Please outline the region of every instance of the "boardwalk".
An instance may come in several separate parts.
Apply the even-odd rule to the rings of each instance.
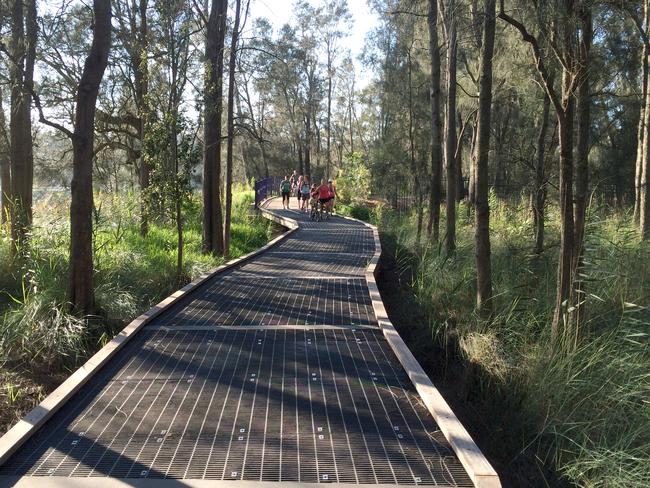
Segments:
[[[361,223],[336,217],[327,222],[313,223],[297,212],[273,209],[274,217],[296,220],[301,227],[264,252],[204,281],[148,322],[0,467],[0,486],[232,486],[236,487],[309,486],[316,483],[365,484],[384,486],[404,485],[473,486],[469,475],[430,413],[379,325],[365,271],[376,250],[373,230]]]

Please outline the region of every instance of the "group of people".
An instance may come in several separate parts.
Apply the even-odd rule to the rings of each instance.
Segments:
[[[336,188],[332,179],[328,180],[322,179],[319,187],[315,184],[310,185],[309,177],[305,175],[299,175],[295,169],[290,177],[285,176],[280,185],[280,189],[282,196],[283,208],[290,209],[290,197],[293,193],[298,199],[298,206],[300,211],[306,212],[316,210],[325,213],[327,217],[332,214],[334,210],[334,204],[336,196]]]

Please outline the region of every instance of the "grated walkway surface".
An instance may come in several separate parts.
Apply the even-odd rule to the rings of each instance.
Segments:
[[[325,222],[313,223],[296,211],[274,210],[300,222],[301,228],[276,246],[233,270],[216,276],[149,323],[0,468],[0,484],[21,478],[36,486],[44,479],[65,486],[68,478],[96,477],[137,480],[137,486],[153,486],[162,478],[186,480],[244,480],[258,482],[338,483],[342,484],[472,486],[468,476],[421,400],[379,329],[363,274],[374,249],[373,231],[362,224],[335,217]]]

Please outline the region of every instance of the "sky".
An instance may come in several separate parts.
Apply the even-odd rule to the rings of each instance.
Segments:
[[[358,86],[363,87],[370,81],[370,73],[362,71],[360,63],[356,59],[363,49],[366,34],[376,26],[379,20],[376,14],[369,9],[366,0],[348,0],[348,6],[353,18],[354,23],[349,36],[344,40],[343,45],[350,49],[356,68]],[[276,30],[291,20],[294,0],[251,0],[250,12],[252,19],[264,17],[268,19]],[[323,1],[310,0],[310,4],[317,5]]]

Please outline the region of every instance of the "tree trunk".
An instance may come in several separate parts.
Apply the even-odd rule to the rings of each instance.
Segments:
[[[446,244],[446,250],[448,254],[454,253],[456,246],[456,201],[457,181],[456,156],[457,137],[456,128],[456,99],[457,39],[455,15],[455,0],[448,0],[447,12],[450,17],[448,33],[447,94],[447,103],[445,128],[446,148],[445,154],[446,158]]]
[[[648,43],[644,42],[641,60],[642,68],[642,98],[640,102],[640,110],[637,137],[637,150],[635,166],[635,195],[633,219],[635,223],[640,223],[641,195],[641,184],[643,168],[644,146],[644,141],[647,130],[645,124],[645,110],[647,106],[647,98],[649,67],[649,57],[650,55]],[[650,1],[644,0],[644,25],[647,32],[650,13]]]
[[[544,244],[545,220],[545,206],[547,191],[545,177],[545,147],[548,129],[550,112],[550,98],[545,94],[543,104],[543,111],[541,124],[537,142],[535,170],[535,179],[533,201],[533,207],[535,226],[535,240],[534,251],[537,255],[542,253]]]
[[[234,131],[234,104],[235,82],[235,74],[237,47],[239,32],[241,0],[236,0],[235,9],[235,20],[231,37],[231,42],[229,64],[229,84],[227,115],[227,148],[226,171],[226,194],[225,209],[224,232],[224,255],[229,257],[231,219],[232,201],[232,181],[233,159]]]
[[[92,247],[93,243],[92,223],[93,201],[92,171],[93,165],[95,112],[99,87],[107,64],[111,41],[111,0],[94,0],[94,18],[93,39],[90,52],[85,62],[77,93],[74,129],[72,140],[73,150],[73,174],[71,186],[70,227],[70,269],[68,298],[73,310],[78,313],[87,314],[92,313],[94,308],[93,265]]]
[[[472,127],[472,135],[470,144],[469,167],[469,171],[468,178],[469,176],[468,189],[468,211],[475,204],[476,176],[476,166],[478,126],[477,127],[478,122],[477,117]]]
[[[589,170],[588,163],[590,132],[590,79],[589,75],[590,55],[593,33],[591,8],[583,4],[580,14],[581,29],[580,50],[581,72],[581,81],[578,88],[577,107],[577,144],[575,178],[574,229],[573,270],[574,294],[573,300],[574,306],[574,318],[573,322],[576,329],[574,340],[578,339],[581,327],[585,321],[585,300],[586,296],[585,281],[580,277],[583,266],[585,225],[588,194],[588,176]]]
[[[348,110],[349,126],[349,135],[350,149],[350,153],[354,153],[354,143],[353,120],[353,113],[355,88],[355,80],[353,72],[352,85],[350,91],[350,97]]]
[[[139,175],[141,216],[140,214],[140,232],[142,236],[147,236],[149,226],[148,219],[147,192],[150,182],[150,167],[145,157],[144,144],[148,112],[148,106],[147,102],[148,92],[148,61],[147,57],[148,49],[148,36],[147,13],[148,0],[140,0],[139,5],[139,9],[140,25],[138,35],[140,49],[133,59],[135,83],[136,102],[139,113],[139,134],[141,147],[139,161],[139,166],[140,170]]]
[[[1,223],[6,224],[8,220],[10,209],[11,181],[11,166],[10,151],[9,134],[6,122],[4,110],[0,109],[0,196],[1,202],[0,206],[1,216]],[[0,107],[1,109],[3,98],[2,87],[0,85]]]
[[[213,0],[207,25],[205,86],[204,143],[203,198],[204,203],[203,216],[203,253],[211,253],[216,256],[223,255],[224,246],[223,241],[223,226],[221,202],[221,149],[223,56],[228,4],[227,0]]]
[[[327,55],[328,85],[327,88],[327,118],[326,141],[326,177],[331,178],[331,165],[332,161],[331,154],[331,117],[332,95],[332,88],[333,68],[332,53],[328,44]]]
[[[477,144],[476,179],[476,192],[475,199],[476,221],[475,236],[476,248],[477,284],[477,308],[483,316],[489,315],[492,308],[491,300],[492,296],[490,236],[489,229],[488,176],[488,165],[491,123],[492,87],[492,63],[494,50],[495,28],[495,0],[486,0],[481,54]]]
[[[464,198],[464,185],[462,163],[463,141],[466,125],[466,121],[463,121],[460,110],[458,113],[458,133],[455,157],[456,173],[456,179],[457,183],[456,190],[456,202],[462,202]]]
[[[641,231],[641,239],[645,240],[650,239],[650,193],[648,190],[648,185],[650,178],[650,76],[646,76],[645,101],[645,108],[643,112],[643,135],[641,163],[641,171],[639,189],[639,223]]]
[[[427,232],[436,242],[439,238],[439,224],[440,216],[442,156],[440,98],[440,50],[438,45],[437,22],[438,13],[437,0],[428,0],[428,13],[427,17],[429,36],[429,47],[431,82],[430,94],[431,112],[431,182],[429,204],[429,218]]]
[[[31,115],[34,64],[36,51],[37,33],[36,7],[35,0],[14,0],[12,7],[12,37],[11,44],[13,60],[11,64],[11,104],[10,129],[11,189],[10,193],[11,207],[11,234],[14,252],[21,249],[26,239],[32,220],[33,158],[33,149]]]
[[[304,174],[311,180],[311,123],[311,113],[308,113],[306,118],[305,133],[305,137],[304,160],[303,162],[304,166]]]
[[[412,81],[412,60],[410,49],[407,53],[407,63],[408,69],[407,73],[408,79],[408,101],[409,105],[408,109],[408,124],[409,146],[411,177],[415,183],[413,189],[415,192],[419,192],[419,179],[418,170],[415,153],[414,124],[413,90]],[[421,229],[420,210],[418,207],[418,220],[416,241],[418,245],[420,244],[421,234]]]

